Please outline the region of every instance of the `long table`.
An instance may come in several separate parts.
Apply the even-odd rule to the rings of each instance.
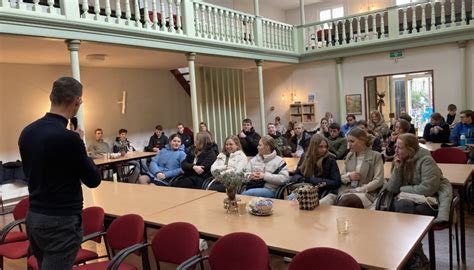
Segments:
[[[156,226],[162,226],[173,222],[182,221],[194,224],[203,236],[214,239],[233,232],[241,231],[254,233],[262,238],[267,244],[272,253],[283,255],[293,255],[308,248],[321,246],[337,248],[351,254],[363,267],[389,269],[396,269],[401,268],[412,253],[414,248],[421,240],[430,228],[433,218],[428,216],[410,215],[395,213],[322,205],[312,211],[300,210],[289,201],[281,200],[274,200],[274,211],[272,216],[260,217],[247,214],[240,216],[236,214],[226,214],[223,208],[223,201],[226,195],[222,193],[216,193],[176,207],[164,212],[144,216],[148,222]],[[352,224],[350,231],[347,235],[337,234],[336,217],[348,217]],[[252,197],[240,196],[244,201],[249,201]]]
[[[158,153],[154,152],[148,152],[134,151],[132,152],[128,152],[124,155],[126,156],[121,156],[117,158],[108,158],[108,160],[105,156],[93,160],[95,164],[95,165],[100,166],[105,165],[122,162],[126,161],[139,159],[151,157],[155,156]]]
[[[148,185],[144,185],[125,183],[117,183],[106,181],[102,181],[99,187],[94,189],[90,189],[83,186],[84,207],[97,206],[102,207],[107,214],[114,217],[132,213],[138,214],[143,217],[150,214],[159,213],[185,203],[216,193],[215,191],[211,191],[190,189],[183,189],[163,187],[157,186],[153,184]]]

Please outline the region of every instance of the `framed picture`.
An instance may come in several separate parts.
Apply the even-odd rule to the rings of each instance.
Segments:
[[[361,94],[353,94],[351,95],[347,95],[345,96],[346,108],[346,114],[362,115],[362,107]]]

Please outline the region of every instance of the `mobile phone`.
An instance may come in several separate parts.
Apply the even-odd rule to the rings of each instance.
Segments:
[[[78,121],[77,117],[72,117],[70,120],[70,121],[73,126],[73,130],[77,130],[78,122]]]

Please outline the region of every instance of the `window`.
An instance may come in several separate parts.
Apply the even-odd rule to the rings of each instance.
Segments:
[[[319,21],[324,21],[342,17],[344,16],[344,9],[341,5],[340,7],[333,8],[331,9],[327,9],[320,11],[319,16]]]

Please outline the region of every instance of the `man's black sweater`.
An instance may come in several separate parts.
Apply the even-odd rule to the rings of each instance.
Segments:
[[[32,123],[23,130],[19,139],[19,147],[25,173],[28,180],[28,186],[30,197],[30,211],[46,215],[57,216],[75,215],[82,213],[83,201],[81,182],[90,188],[97,187],[100,183],[100,174],[94,163],[87,155],[83,141],[77,133],[66,129],[68,119],[56,114],[47,113],[44,117]]]

